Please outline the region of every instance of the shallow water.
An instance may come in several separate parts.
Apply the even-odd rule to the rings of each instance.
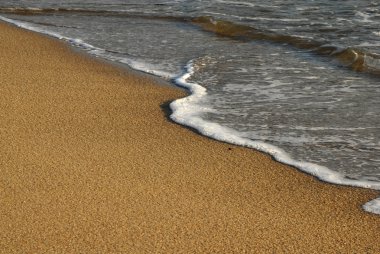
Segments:
[[[262,149],[273,154],[284,152],[293,159],[279,159],[285,162],[306,169],[312,165],[314,174],[320,176],[328,169],[347,179],[351,179],[367,187],[378,188],[380,181],[380,85],[380,14],[379,3],[372,1],[344,1],[334,2],[325,0],[305,1],[234,1],[147,1],[102,1],[88,0],[84,1],[64,0],[58,4],[53,1],[15,1],[7,0],[0,3],[0,16],[23,22],[28,27],[56,35],[98,56],[128,64],[134,68],[160,76],[177,84],[186,83],[195,89],[199,85],[207,90],[196,90],[197,96],[187,102],[173,106],[179,112],[172,118],[179,122],[196,128],[206,135],[226,141],[258,148],[249,141],[273,145]],[[188,74],[184,80],[182,74]]]

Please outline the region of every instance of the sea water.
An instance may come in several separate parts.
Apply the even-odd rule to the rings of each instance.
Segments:
[[[0,2],[0,15],[3,20],[62,39],[99,57],[126,64],[133,68],[156,75],[190,91],[191,95],[173,102],[171,118],[177,122],[194,128],[204,135],[227,142],[257,149],[269,153],[277,160],[295,166],[328,182],[380,189],[380,4],[376,1],[332,1],[324,0],[304,1],[212,0],[208,1],[194,0],[160,1],[146,0],[133,1],[67,0],[60,1],[46,0],[5,0]],[[369,211],[380,213],[380,201],[374,201],[364,207]]]

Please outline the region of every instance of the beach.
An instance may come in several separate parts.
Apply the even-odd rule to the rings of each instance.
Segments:
[[[47,37],[0,22],[0,145],[0,253],[379,253],[380,216],[363,212],[361,207],[364,203],[379,196],[378,191],[332,185],[324,183],[291,167],[275,162],[267,155],[248,149],[212,140],[169,120],[168,102],[186,96],[186,92],[147,75],[140,74],[73,51],[68,45]]]

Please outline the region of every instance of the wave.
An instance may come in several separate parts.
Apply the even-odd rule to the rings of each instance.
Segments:
[[[30,15],[52,14],[55,13],[73,13],[94,14],[106,14],[119,13],[118,11],[98,10],[89,9],[69,8],[36,8],[28,7],[24,8],[20,7],[8,7],[0,7],[0,12],[5,14]]]
[[[145,13],[124,11],[114,10],[104,10],[92,9],[70,8],[28,8],[16,7],[14,8],[0,7],[0,13],[5,14],[9,14],[29,16],[38,15],[69,14],[93,15],[96,16],[114,16],[136,18],[170,20],[174,21],[187,22],[188,18],[184,17],[170,16],[156,16],[149,14]]]
[[[238,6],[251,7],[255,7],[256,5],[252,3],[248,2],[244,2],[232,1],[220,0],[216,0],[217,3],[231,5]]]
[[[264,142],[256,141],[243,137],[240,133],[234,130],[209,121],[204,120],[201,116],[210,109],[199,106],[201,100],[207,94],[207,90],[203,87],[195,83],[191,83],[187,81],[195,72],[194,60],[192,60],[186,66],[183,74],[179,76],[175,79],[175,83],[179,86],[183,87],[190,91],[191,95],[184,98],[173,101],[170,105],[172,112],[170,118],[177,123],[196,129],[201,134],[220,141],[250,148],[269,154],[277,161],[297,168],[325,182],[341,185],[345,185],[380,190],[380,183],[370,181],[349,179],[338,172],[333,171],[323,166],[312,163],[298,161],[290,157],[286,152],[279,148]],[[363,205],[364,210],[371,213],[380,214],[380,197]]]
[[[98,15],[107,16],[117,16],[135,18],[152,19],[174,21],[193,24],[208,32],[211,32],[219,36],[227,37],[235,40],[248,41],[258,40],[272,43],[289,45],[299,49],[306,50],[317,55],[329,57],[337,61],[338,65],[352,70],[358,72],[373,74],[379,76],[380,74],[380,55],[362,50],[354,47],[344,48],[335,45],[331,45],[308,38],[290,35],[286,35],[258,29],[248,25],[239,24],[229,21],[216,19],[211,16],[190,17],[182,16],[172,16],[156,15],[124,11],[71,8],[4,8],[0,7],[0,13],[8,14],[27,15],[46,15],[59,13],[66,14]]]
[[[299,49],[307,50],[318,55],[331,57],[339,62],[341,65],[357,72],[362,72],[376,75],[380,75],[380,55],[368,52],[355,48],[343,48],[333,45],[329,45],[307,38],[289,35],[284,35],[257,29],[251,26],[239,24],[230,21],[220,20],[216,20],[212,17],[208,16],[204,16],[195,18],[190,21],[194,24],[197,25],[206,31],[214,33],[220,36],[232,38],[236,40],[250,41],[251,40],[259,40],[274,43],[289,45]]]
[[[220,141],[255,149],[270,154],[276,161],[295,167],[328,183],[380,190],[380,183],[366,180],[356,180],[347,178],[338,172],[333,171],[323,166],[311,163],[294,160],[284,151],[276,146],[242,137],[240,133],[232,129],[222,126],[219,124],[207,121],[202,118],[203,113],[213,110],[201,105],[201,101],[207,94],[207,90],[198,84],[187,82],[195,72],[196,60],[191,60],[185,68],[183,73],[174,78],[171,74],[155,71],[154,66],[150,66],[145,63],[119,57],[113,57],[106,54],[106,50],[93,46],[79,39],[65,37],[59,34],[41,29],[29,23],[14,20],[0,16],[0,20],[14,24],[22,28],[49,35],[67,42],[74,46],[85,49],[88,53],[105,58],[109,60],[124,63],[135,69],[162,77],[168,77],[173,79],[176,85],[185,88],[190,92],[190,96],[173,101],[170,105],[172,112],[169,118],[178,123],[195,129],[201,134]],[[363,205],[364,210],[371,213],[380,214],[380,197]],[[246,28],[242,28],[239,32],[244,32]]]

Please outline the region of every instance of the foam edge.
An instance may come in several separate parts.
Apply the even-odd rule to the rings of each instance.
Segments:
[[[195,129],[201,134],[220,141],[250,148],[269,154],[277,161],[297,168],[304,172],[314,176],[322,181],[334,184],[365,188],[369,189],[380,190],[380,183],[368,181],[361,181],[344,178],[344,176],[325,167],[312,163],[297,161],[293,159],[283,150],[275,146],[259,141],[255,141],[239,136],[239,132],[212,122],[208,122],[201,118],[201,115],[206,112],[212,111],[212,109],[198,105],[199,103],[207,93],[207,89],[198,84],[187,82],[194,72],[193,61],[190,61],[186,66],[183,74],[174,79],[174,83],[179,86],[189,90],[191,94],[187,97],[175,100],[170,105],[172,112],[170,118],[175,122]],[[22,28],[54,37],[68,42],[74,46],[85,49],[91,54],[98,55],[107,58],[106,56],[98,53],[105,50],[97,48],[78,39],[69,38],[53,32],[41,29],[26,22],[19,21],[10,19],[0,16],[0,20],[10,23]],[[163,75],[171,76],[169,74],[156,72],[152,70],[148,70],[133,61],[127,61],[124,59],[109,59],[121,62],[130,66],[135,69],[160,76]],[[380,215],[380,197],[366,203],[362,206],[365,211]]]
[[[341,173],[333,171],[326,167],[312,163],[294,160],[282,149],[272,145],[259,141],[252,140],[241,136],[240,133],[234,130],[220,125],[216,123],[208,122],[200,117],[204,113],[211,110],[200,105],[203,96],[207,95],[207,90],[198,84],[187,82],[187,80],[194,72],[193,61],[190,61],[185,68],[185,72],[174,80],[177,85],[190,91],[191,94],[187,97],[175,100],[170,105],[172,112],[170,118],[174,121],[178,123],[195,129],[201,134],[220,141],[250,148],[269,154],[277,161],[297,168],[306,173],[316,177],[320,180],[328,183],[369,189],[380,190],[380,183],[369,181],[362,181],[345,178]],[[380,197],[363,205],[363,209],[368,212],[376,214],[380,214]]]

